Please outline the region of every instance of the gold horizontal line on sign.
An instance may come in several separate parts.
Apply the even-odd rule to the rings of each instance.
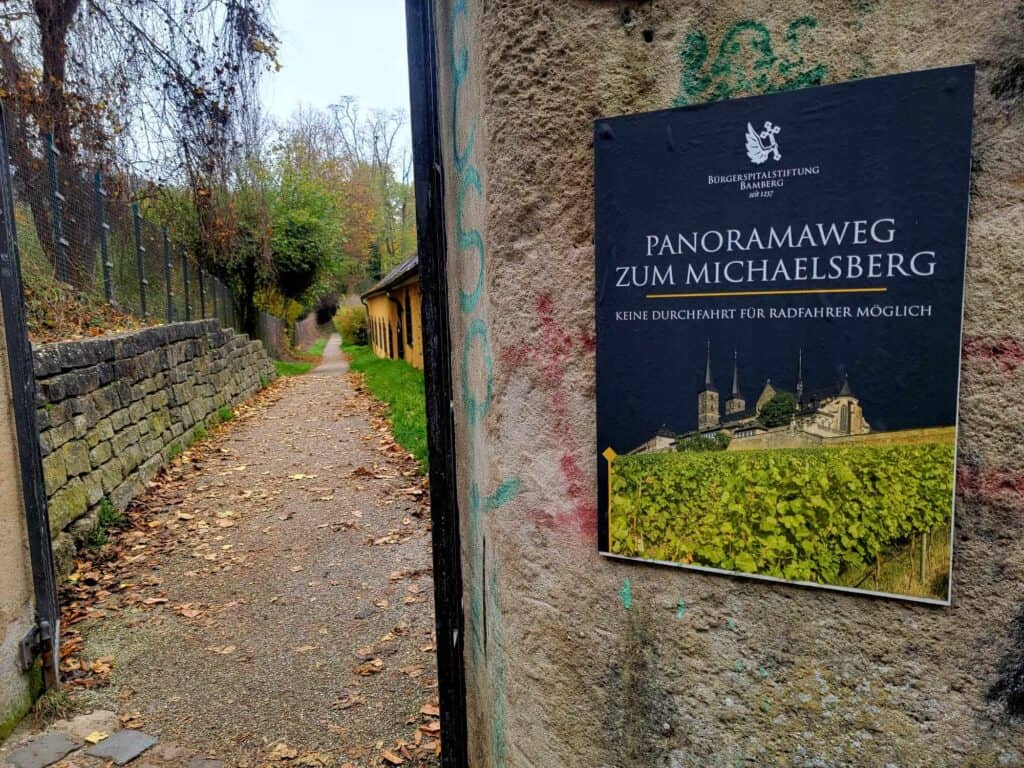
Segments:
[[[646,295],[646,299],[698,298],[709,297],[771,296],[790,295],[827,294],[865,293],[883,293],[887,291],[887,287],[868,287],[864,288],[805,289],[773,290],[749,291],[677,293],[651,294]]]

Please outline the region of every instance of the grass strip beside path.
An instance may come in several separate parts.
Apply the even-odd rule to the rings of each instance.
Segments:
[[[276,360],[274,362],[279,376],[291,376],[305,374],[312,368],[313,364],[310,362],[304,362]]]
[[[395,440],[416,458],[423,473],[428,469],[424,383],[423,373],[403,360],[391,360],[377,357],[368,346],[356,345],[344,345],[343,350],[348,358],[351,370],[363,374],[366,386],[374,397],[388,405],[388,414]]]
[[[304,374],[309,372],[322,355],[324,349],[327,341],[327,337],[322,337],[307,349],[304,354],[315,359],[307,361],[299,360],[274,360],[276,369],[279,376],[291,376]]]

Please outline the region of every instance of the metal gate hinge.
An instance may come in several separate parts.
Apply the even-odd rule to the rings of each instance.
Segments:
[[[49,621],[43,620],[31,629],[19,643],[19,660],[22,672],[30,670],[39,656],[48,649],[53,639],[52,629]]]

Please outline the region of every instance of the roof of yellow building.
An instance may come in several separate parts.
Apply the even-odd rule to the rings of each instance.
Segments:
[[[361,295],[361,298],[366,298],[376,294],[382,293],[404,281],[418,272],[418,254],[414,254],[394,268],[368,290]]]

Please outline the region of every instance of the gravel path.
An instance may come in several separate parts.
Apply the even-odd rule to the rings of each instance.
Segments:
[[[309,374],[278,382],[248,411],[186,455],[148,495],[143,504],[145,521],[121,536],[120,563],[131,562],[121,582],[136,580],[127,599],[122,591],[103,598],[75,628],[82,632],[84,660],[113,657],[110,685],[74,693],[85,704],[139,717],[139,727],[191,755],[204,754],[230,765],[322,765],[381,766],[385,749],[408,765],[434,765],[432,705],[436,696],[429,520],[415,464],[392,441],[382,425],[381,408],[351,380],[335,334],[325,348],[322,365]],[[145,758],[153,765],[186,765],[188,761],[164,763],[156,752]]]

